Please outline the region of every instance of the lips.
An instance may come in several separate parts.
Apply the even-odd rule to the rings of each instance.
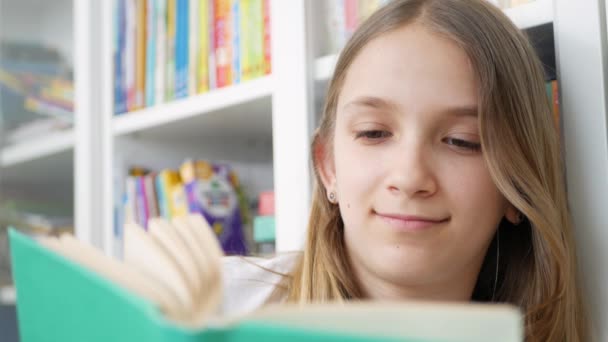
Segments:
[[[375,215],[381,220],[386,223],[390,226],[398,230],[411,231],[417,231],[429,229],[437,226],[448,221],[450,218],[436,218],[428,216],[408,215],[399,214],[391,213],[384,213],[374,212]]]

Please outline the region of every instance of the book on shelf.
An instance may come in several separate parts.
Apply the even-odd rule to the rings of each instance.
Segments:
[[[69,235],[57,237],[29,236],[13,230],[9,232],[12,264],[17,295],[17,313],[21,339],[25,342],[61,341],[65,342],[86,341],[210,342],[281,341],[342,341],[479,342],[483,341],[516,342],[523,341],[523,322],[519,309],[506,305],[459,304],[411,302],[402,304],[362,302],[307,305],[281,305],[269,306],[251,313],[235,315],[223,315],[221,311],[226,277],[222,268],[222,251],[210,228],[200,216],[193,215],[168,221],[156,219],[148,232],[135,225],[126,226],[124,260],[115,259]]]
[[[123,203],[125,223],[135,223],[147,229],[152,219],[156,217],[162,217],[168,220],[191,213],[203,215],[210,224],[217,235],[225,252],[232,255],[246,255],[251,249],[247,234],[251,221],[248,202],[238,177],[229,165],[222,163],[212,163],[202,160],[185,160],[178,170],[165,169],[158,172],[152,172],[144,168],[131,168],[125,182],[125,193]]]
[[[119,114],[194,95],[259,77],[271,73],[271,41],[269,0],[116,0],[114,26],[115,30],[114,45],[114,113]]]

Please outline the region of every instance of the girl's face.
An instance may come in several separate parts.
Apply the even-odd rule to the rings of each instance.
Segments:
[[[488,246],[502,217],[512,209],[493,182],[482,156],[477,110],[477,83],[472,65],[464,51],[453,42],[429,31],[420,25],[409,25],[372,40],[362,49],[349,68],[338,102],[333,150],[321,164],[322,179],[327,191],[335,191],[345,226],[345,244],[356,276],[367,296],[388,298],[404,297],[469,300]]]

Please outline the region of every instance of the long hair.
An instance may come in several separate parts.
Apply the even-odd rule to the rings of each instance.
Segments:
[[[543,68],[525,35],[497,8],[483,0],[395,0],[380,9],[361,25],[342,51],[330,83],[321,123],[314,136],[311,151],[317,151],[321,146],[331,154],[338,100],[349,66],[368,42],[381,35],[412,23],[417,23],[456,42],[466,53],[474,67],[479,85],[479,123],[483,155],[494,183],[507,200],[525,216],[523,223],[514,227],[504,218],[497,229],[501,239],[495,237],[488,250],[471,300],[510,303],[519,307],[524,314],[526,341],[586,341],[589,334],[578,278],[571,220],[569,215],[559,137],[553,123],[551,109],[545,90]],[[289,301],[304,303],[363,299],[363,294],[353,275],[344,243],[344,226],[338,206],[329,202],[319,174],[319,161],[312,154],[316,180],[304,253],[289,278]],[[500,241],[499,273],[496,277],[496,245]]]

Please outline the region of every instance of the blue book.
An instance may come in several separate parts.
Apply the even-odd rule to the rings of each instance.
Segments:
[[[189,15],[188,0],[177,0],[176,31],[175,60],[175,68],[176,72],[175,83],[175,98],[182,98],[188,96],[189,58],[188,42],[189,20]]]
[[[155,84],[156,54],[156,43],[157,39],[156,24],[157,19],[156,16],[156,0],[147,0],[146,11],[147,9],[146,22],[147,27],[146,34],[146,66],[145,89],[145,105],[148,107],[155,105],[155,93],[156,89]]]
[[[115,26],[114,55],[114,114],[121,114],[127,112],[127,98],[125,80],[125,55],[126,41],[125,37],[126,33],[126,5],[125,0],[117,0],[116,5]]]
[[[232,26],[231,30],[232,46],[232,84],[239,84],[242,76],[241,63],[242,52],[240,46],[240,26],[241,18],[240,20],[241,11],[240,0],[233,0],[231,9],[232,13],[232,18],[231,22]]]

